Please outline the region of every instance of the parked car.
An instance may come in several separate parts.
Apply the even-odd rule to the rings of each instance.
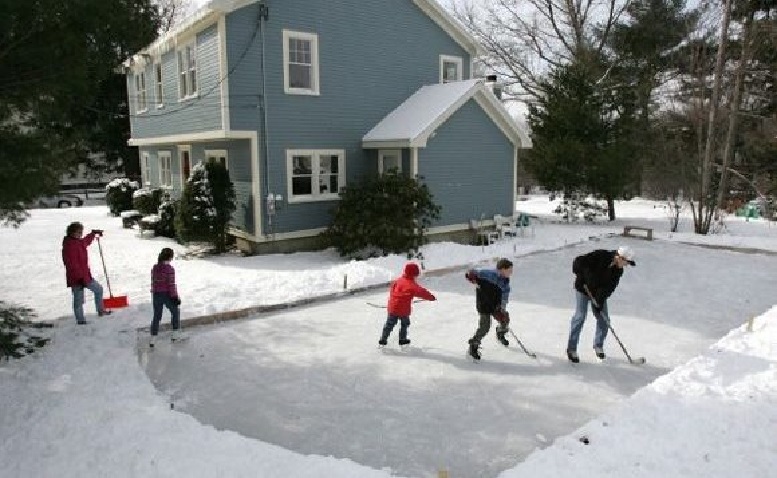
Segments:
[[[56,195],[41,197],[35,201],[35,206],[42,208],[60,208],[79,207],[83,205],[83,200],[78,196],[71,194],[58,194]]]

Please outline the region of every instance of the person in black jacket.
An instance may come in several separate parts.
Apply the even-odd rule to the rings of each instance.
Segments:
[[[479,325],[474,335],[469,341],[469,355],[475,360],[480,360],[481,356],[478,349],[482,339],[488,332],[490,328],[492,315],[498,323],[496,330],[497,339],[503,346],[508,346],[509,342],[505,336],[509,328],[509,315],[506,310],[510,291],[510,277],[513,271],[513,263],[504,257],[497,262],[496,269],[470,270],[465,274],[465,278],[472,283],[477,285],[476,298],[476,308],[479,315]]]
[[[609,329],[609,318],[607,306],[607,300],[616,288],[623,273],[623,269],[627,264],[635,267],[634,252],[630,247],[620,247],[617,251],[607,250],[595,250],[587,254],[576,257],[573,263],[573,272],[575,276],[574,287],[576,291],[576,311],[571,320],[571,327],[567,347],[567,358],[574,363],[579,363],[577,348],[580,334],[585,321],[589,302],[597,322],[597,327],[593,345],[597,357],[603,360],[606,356],[602,348]]]

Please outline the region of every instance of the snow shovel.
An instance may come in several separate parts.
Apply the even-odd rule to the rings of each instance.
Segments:
[[[102,264],[109,292],[109,297],[103,299],[103,309],[114,309],[128,307],[128,299],[126,295],[120,296],[113,296],[109,278],[106,267],[102,250],[99,236],[96,237],[100,254]]]

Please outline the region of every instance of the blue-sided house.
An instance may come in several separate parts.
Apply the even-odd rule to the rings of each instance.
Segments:
[[[468,230],[472,219],[512,214],[515,202],[516,167],[519,150],[531,146],[524,129],[517,125],[483,80],[472,79],[472,58],[483,52],[475,40],[433,0],[370,0],[348,1],[314,0],[213,0],[185,21],[125,62],[131,114],[131,144],[139,148],[143,183],[179,194],[194,164],[213,158],[226,164],[237,191],[238,207],[233,219],[233,232],[242,248],[256,252],[307,248],[328,224],[341,187],[395,167],[426,182],[442,209],[442,216],[429,233],[450,234]]]

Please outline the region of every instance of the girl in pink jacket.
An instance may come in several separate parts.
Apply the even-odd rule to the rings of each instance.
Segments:
[[[157,336],[164,306],[171,311],[171,318],[173,333],[171,337],[172,342],[183,338],[180,334],[180,313],[179,308],[181,301],[177,291],[174,269],[170,263],[174,256],[174,251],[170,248],[163,248],[158,257],[158,261],[151,270],[153,315],[150,331],[152,337],[149,345],[153,348],[155,336]]]

